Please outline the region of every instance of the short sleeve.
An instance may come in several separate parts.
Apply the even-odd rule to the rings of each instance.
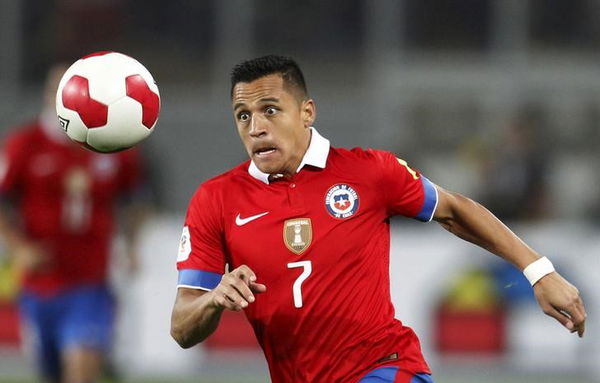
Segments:
[[[180,243],[177,260],[177,268],[179,272],[178,287],[185,287],[210,291],[215,288],[220,281],[225,269],[225,257],[223,227],[219,204],[216,198],[205,188],[201,186],[192,198],[188,208]]]
[[[381,187],[384,192],[388,214],[391,216],[398,215],[414,218],[420,221],[428,222],[432,219],[437,203],[438,196],[436,186],[417,171],[410,168],[406,161],[395,157],[392,153],[379,151],[377,154],[378,158],[381,162]]]

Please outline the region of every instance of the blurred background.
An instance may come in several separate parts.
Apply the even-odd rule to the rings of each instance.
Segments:
[[[537,250],[551,258],[559,270],[580,288],[590,314],[585,339],[576,339],[538,309],[525,279],[515,270],[482,251],[455,238],[434,224],[422,225],[398,218],[392,229],[392,292],[398,318],[416,330],[438,383],[465,382],[600,382],[600,291],[597,274],[600,269],[600,59],[600,0],[368,0],[321,1],[261,0],[137,1],[129,0],[1,0],[0,5],[0,134],[37,116],[42,102],[42,85],[48,69],[56,62],[70,62],[97,50],[115,50],[137,58],[153,73],[161,92],[162,110],[155,132],[142,145],[156,209],[143,234],[140,272],[133,278],[124,275],[120,267],[120,245],[116,240],[113,280],[120,302],[118,340],[113,354],[114,376],[124,382],[268,382],[267,368],[242,315],[225,316],[220,330],[205,344],[183,352],[169,337],[169,320],[176,284],[175,260],[184,214],[189,198],[200,183],[247,159],[232,122],[229,100],[229,69],[241,60],[271,53],[290,55],[300,63],[319,114],[315,126],[337,146],[361,146],[391,150],[436,183],[481,201]],[[19,288],[8,257],[0,255],[0,382],[30,382],[34,374],[13,302]]]

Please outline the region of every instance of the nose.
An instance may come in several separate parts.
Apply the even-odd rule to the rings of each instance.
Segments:
[[[266,130],[266,122],[264,118],[258,114],[253,114],[251,118],[250,126],[249,135],[256,138],[257,137],[261,137],[267,133]]]

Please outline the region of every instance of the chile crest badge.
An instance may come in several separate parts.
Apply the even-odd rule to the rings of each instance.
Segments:
[[[359,197],[356,191],[350,186],[346,184],[336,184],[328,189],[325,198],[325,205],[329,214],[335,218],[344,219],[351,217],[355,214],[359,207]]]

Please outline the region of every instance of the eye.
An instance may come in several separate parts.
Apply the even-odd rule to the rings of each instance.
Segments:
[[[265,109],[265,114],[271,116],[271,115],[275,115],[278,111],[278,109],[274,107],[270,106]]]
[[[250,114],[247,112],[240,112],[239,114],[238,112],[237,118],[239,121],[244,122],[248,121],[250,117]]]

